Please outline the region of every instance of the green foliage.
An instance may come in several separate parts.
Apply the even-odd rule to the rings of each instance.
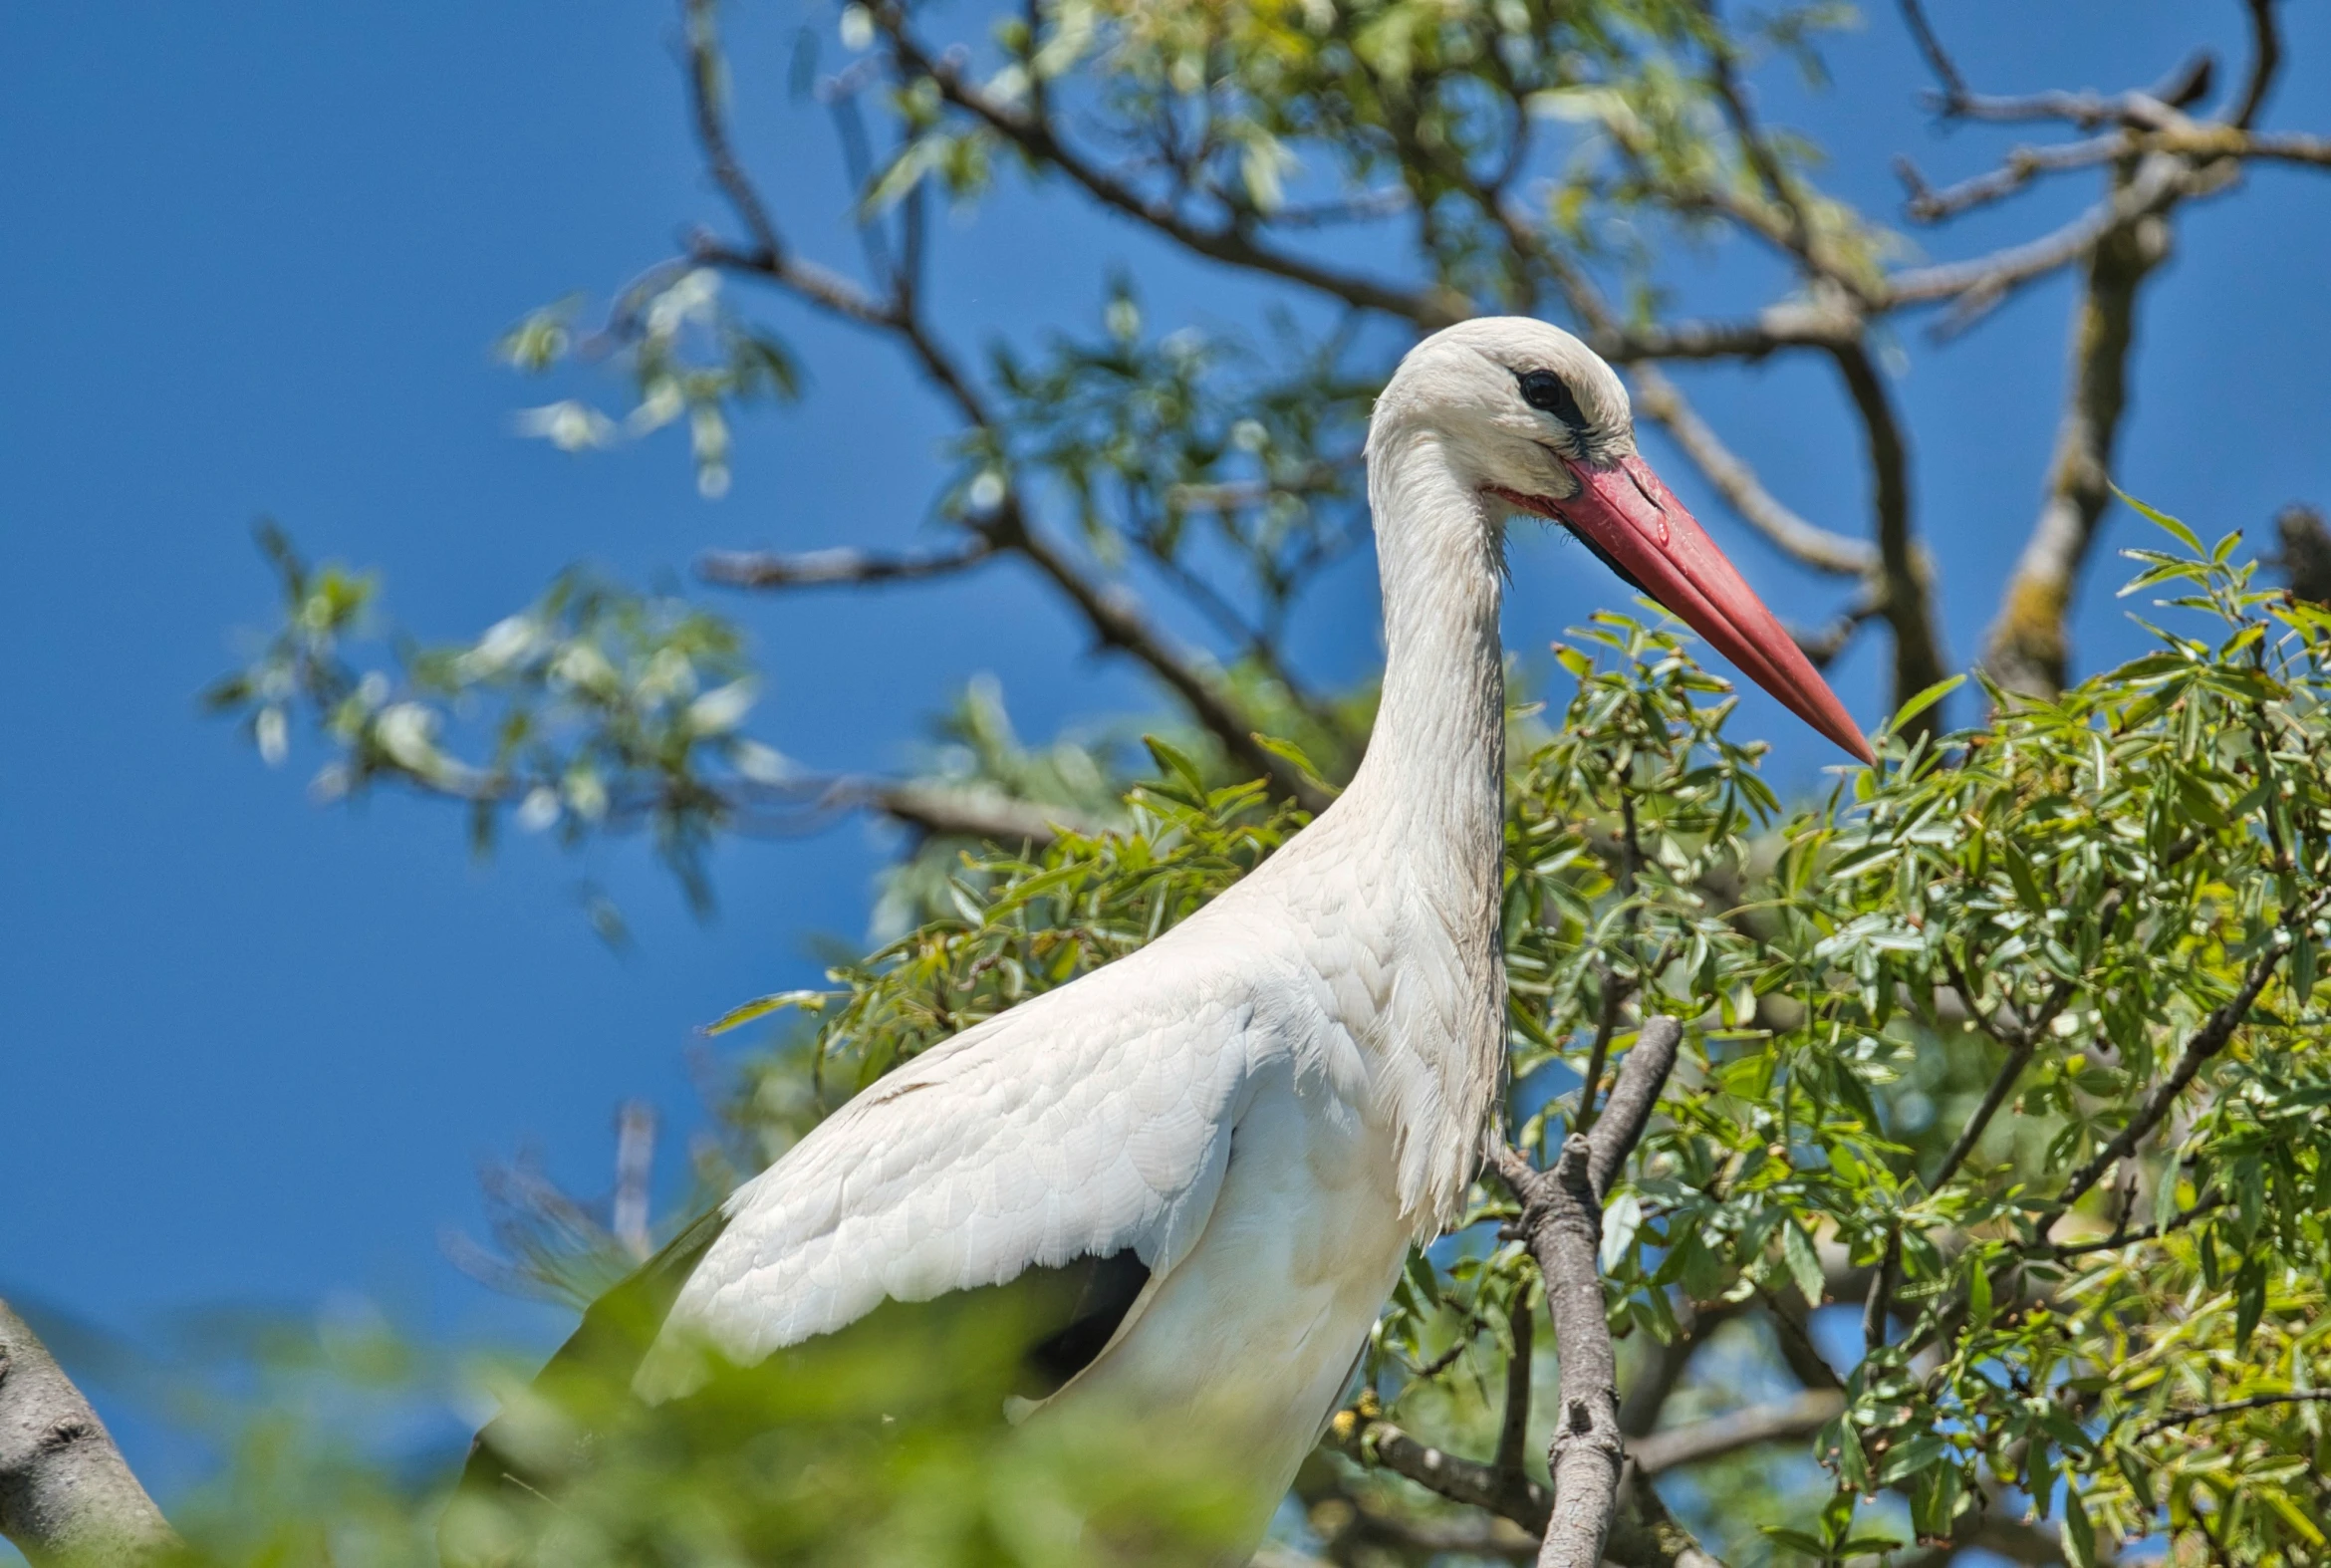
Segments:
[[[999,349],[994,369],[1017,463],[1063,490],[1086,542],[1104,566],[1121,568],[1131,554],[1192,589],[1190,600],[1243,652],[1276,647],[1293,599],[1321,570],[1367,542],[1360,448],[1377,381],[1347,369],[1348,334],[1309,344],[1288,324],[1268,351],[1189,328],[1147,340],[1135,294],[1121,281],[1104,311],[1106,336],[1094,344],[1061,339],[1033,364]],[[1211,586],[1201,571],[1210,553],[1233,564],[1239,595],[1255,602],[1251,612]]]
[[[2322,1562],[2331,1342],[2331,1068],[2319,950],[2331,918],[2331,613],[2255,587],[2230,538],[2206,550],[2165,519],[2181,550],[2139,553],[2145,584],[2179,589],[2156,651],[2046,703],[2004,699],[1991,723],[1931,742],[1888,739],[1877,769],[1844,771],[1826,800],[1785,819],[1756,769],[1761,748],[1729,739],[1730,688],[1695,665],[1670,631],[1605,615],[1561,658],[1577,682],[1558,733],[1518,753],[1509,782],[1506,900],[1515,1138],[1540,1148],[1586,1116],[1577,1086],[1627,1049],[1636,1018],[1667,1011],[1692,1019],[1685,1059],[1609,1209],[1602,1239],[1610,1315],[1636,1366],[1705,1325],[1846,1311],[1869,1326],[1863,1353],[1834,1365],[1843,1407],[1809,1444],[1820,1470],[1730,1459],[1702,1471],[1702,1521],[1748,1559],[1841,1561],[1908,1539],[1963,1540],[1981,1517],[2034,1509],[2082,1565],[2142,1536],[2239,1564]],[[765,1161],[847,1096],[938,1040],[1141,946],[1255,867],[1303,820],[1256,784],[1220,786],[1169,741],[1151,740],[1155,776],[1128,795],[1123,827],[963,864],[947,912],[807,991],[739,1007],[720,1027],[799,1015],[743,1072],[727,1114]],[[661,1427],[616,1424],[566,1561],[757,1561],[906,1540],[906,1562],[1045,1562],[1054,1546],[1015,1533],[1057,1455],[987,1464],[960,1428],[932,1442],[819,1426],[817,1378],[779,1377],[718,1418],[745,1427],[783,1415],[784,1433],[715,1460]],[[1536,1285],[1521,1247],[1493,1236],[1509,1199],[1484,1185],[1467,1229],[1412,1261],[1377,1333],[1369,1378],[1380,1407],[1459,1454],[1494,1446],[1503,1367]],[[1337,1508],[1420,1504],[1338,1459],[1314,1490]],[[1745,1393],[1778,1375],[1764,1351],[1712,1338]],[[920,1363],[895,1344],[837,1379],[899,1378]],[[1107,1515],[1118,1471],[1083,1469]]]
[[[612,359],[634,387],[634,405],[618,420],[583,400],[568,398],[522,411],[517,428],[573,453],[641,437],[685,419],[699,492],[710,500],[725,494],[730,482],[730,420],[733,409],[762,400],[791,401],[800,392],[801,372],[782,343],[764,329],[744,323],[722,305],[720,275],[707,268],[677,264],[653,270],[620,296],[606,326],[585,343],[576,341],[577,300],[566,300],[532,313],[508,331],[497,345],[498,356],[518,371],[540,376],[580,352]]]
[[[1586,1120],[1644,1016],[1690,1019],[1684,1059],[1603,1221],[1602,1262],[1630,1388],[1682,1378],[1665,1409],[1678,1426],[1812,1389],[1835,1397],[1819,1432],[1698,1461],[1673,1504],[1734,1564],[1867,1561],[1916,1541],[1998,1546],[2091,1568],[2140,1538],[2186,1562],[2320,1565],[2329,1555],[2331,1085],[2320,947],[2331,931],[2331,616],[2255,588],[2235,549],[2150,512],[2177,548],[2143,553],[2138,587],[2180,593],[2153,653],[2043,703],[1984,688],[1990,720],[1944,736],[1915,573],[1860,585],[1897,633],[1902,703],[1878,769],[1842,773],[1826,799],[1787,815],[1728,726],[1731,699],[1665,629],[1602,616],[1560,657],[1576,686],[1554,734],[1512,726],[1504,894],[1514,1141],[1541,1156]],[[1158,727],[1145,765],[1109,732],[1028,748],[983,687],[940,724],[928,779],[1074,818],[1058,840],[930,832],[889,883],[876,950],[812,990],[748,1002],[715,1027],[777,1020],[719,1107],[736,1176],[772,1159],[853,1092],[943,1037],[1138,947],[1250,870],[1303,820],[1232,758],[1249,733],[1324,799],[1359,756],[1372,698],[1308,691],[1283,653],[1286,619],[1363,530],[1358,451],[1367,399],[1413,329],[1488,306],[1548,314],[1667,353],[1874,355],[1889,313],[1945,303],[1963,327],[2023,280],[1975,266],[1902,295],[1898,239],[1818,189],[1813,147],[1754,119],[1747,74],[1778,59],[1819,80],[1818,34],[1851,14],[1819,2],[1722,17],[1696,0],[1054,1],[974,19],[966,42],[923,40],[949,13],[880,1],[841,10],[848,69],[820,87],[843,131],[867,282],[794,254],[721,137],[726,89],[708,0],[686,9],[706,154],[745,238],[702,238],[620,296],[604,331],[580,337],[572,304],[531,316],[502,345],[521,371],[611,357],[633,395],[620,417],[571,398],[523,414],[520,427],[577,450],[686,421],[702,492],[726,489],[729,418],[749,400],[792,396],[801,377],[777,340],[724,307],[718,277],[746,277],[893,338],[961,417],[929,513],[980,556],[1021,551],[1111,648],[1136,588],[1177,602],[1214,655],[1133,651],[1173,690],[1223,698],[1209,723]],[[733,631],[695,609],[574,576],[470,646],[358,658],[378,586],[342,568],[309,569],[271,532],[285,620],[255,663],[211,693],[274,762],[306,722],[333,752],[324,794],[394,783],[464,801],[480,848],[505,817],[566,840],[643,824],[700,903],[704,849],[719,832],[812,824],[870,797],[741,735],[751,680]],[[1056,1562],[1080,1551],[1052,1527],[1089,1508],[1108,1547],[1167,1496],[1167,1537],[1204,1537],[1208,1488],[1160,1449],[997,1456],[976,1419],[884,1394],[931,1423],[903,1437],[834,1420],[824,1377],[751,1380],[714,1426],[774,1435],[718,1456],[624,1407],[596,1410],[611,1434],[560,1543],[566,1561]],[[924,311],[931,202],[977,202],[1012,168],[1057,174],[1172,246],[1338,314],[1332,328],[1151,332],[1130,279],[1107,285],[1100,330],[957,362]],[[1508,1358],[1548,1332],[1505,1193],[1483,1186],[1463,1230],[1411,1260],[1370,1348],[1368,1402],[1459,1456],[1501,1452]],[[438,1501],[280,1420],[259,1423],[191,1532],[206,1561],[389,1561],[419,1554]],[[1322,1547],[1343,1563],[1514,1547],[1381,1468],[1321,1456],[1297,1488]],[[1786,266],[1795,296],[1679,351],[1658,346],[1677,254],[1738,233]],[[972,1342],[891,1353],[834,1374],[844,1386],[901,1378],[922,1354],[977,1365]],[[1875,453],[1899,449],[1882,388],[1859,404]],[[579,1278],[611,1250],[583,1226],[566,1254]],[[1145,1463],[1173,1483],[1131,1503],[1117,1483]],[[1522,1453],[1541,1454],[1552,1418],[1541,1398]],[[524,1259],[557,1274],[557,1226]],[[1805,306],[1834,321],[1792,338]]]
[[[840,990],[783,993],[742,1007],[714,1027],[726,1028],[781,1010],[803,1011],[817,1021],[803,1064],[820,1115],[918,1052],[1029,997],[1069,982],[1147,943],[1251,870],[1305,819],[1287,807],[1273,805],[1259,780],[1211,789],[1197,765],[1164,739],[1149,739],[1161,776],[1128,795],[1126,825],[1102,835],[1067,834],[1035,859],[987,858],[947,884],[950,911],[830,976]],[[768,1093],[765,1074],[749,1076],[751,1094]],[[797,1070],[786,1058],[781,1076]]]
[[[1879,1273],[1867,1353],[1843,1373],[1848,1406],[1815,1442],[1846,1505],[1817,1524],[1773,1521],[1772,1545],[1824,1561],[1864,1552],[1850,1497],[1899,1492],[1917,1537],[1943,1539],[2009,1487],[2061,1519],[2075,1561],[2163,1528],[2207,1556],[2247,1562],[2320,1561],[2326,1512],[2322,1389],[2331,1361],[2321,1284],[2331,1261],[2331,1080],[2318,945],[2331,930],[2331,616],[2252,583],[2230,536],[2208,551],[2133,552],[2198,628],[2046,704],[2007,700],[1988,727],[1904,746],[1762,842],[1746,836],[1772,803],[1667,639],[1607,619],[1595,634],[1621,661],[1580,673],[1566,733],[1534,757],[1513,788],[1507,923],[1517,1077],[1625,1044],[1613,1001],[1696,1018],[1698,1048],[1605,1222],[1614,1326],[1665,1343],[1684,1314],[1866,1294]],[[1426,1313],[1480,1320],[1462,1269],[1441,1302],[1403,1287],[1385,1337],[1415,1355]],[[1580,1114],[1564,1095],[1519,1123],[1525,1142]],[[1511,1212],[1484,1192],[1480,1217]]]
[[[307,718],[334,755],[313,784],[325,800],[356,796],[387,783],[402,785],[466,803],[473,848],[486,851],[505,816],[527,831],[553,831],[572,845],[600,831],[647,827],[659,853],[699,907],[710,900],[702,860],[715,832],[754,825],[753,811],[783,805],[793,769],[779,754],[738,732],[757,695],[736,631],[721,619],[675,599],[636,594],[578,569],[562,576],[536,604],[463,646],[422,647],[395,636],[388,660],[356,653],[374,639],[378,580],[334,564],[311,569],[277,528],[266,525],[259,542],[278,572],[285,616],[254,661],[203,694],[209,710],[241,719],[267,762],[285,759],[294,719]]]

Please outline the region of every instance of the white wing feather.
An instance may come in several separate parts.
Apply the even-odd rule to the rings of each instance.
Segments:
[[[1133,1249],[1159,1277],[1170,1271],[1203,1231],[1227,1166],[1230,1138],[1262,1058],[1272,1053],[1251,963],[1208,963],[1171,937],[1059,990],[1042,995],[941,1044],[861,1095],[727,1200],[728,1224],[686,1281],[637,1385],[650,1399],[683,1394],[696,1380],[680,1342],[701,1339],[741,1363],[856,1321],[887,1297],[909,1302],[1011,1279],[1028,1267]]]

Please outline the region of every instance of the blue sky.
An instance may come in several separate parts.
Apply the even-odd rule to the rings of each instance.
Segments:
[[[14,1108],[0,1157],[0,1291],[135,1334],[220,1301],[303,1309],[347,1289],[376,1293],[443,1334],[548,1339],[557,1317],[495,1299],[442,1261],[440,1230],[480,1224],[473,1166],[533,1141],[578,1189],[605,1186],[617,1103],[646,1095],[684,1131],[696,1105],[684,1058],[694,1026],[748,995],[815,979],[806,937],[862,932],[885,836],[864,826],[719,855],[720,917],[697,925],[637,844],[573,860],[530,840],[479,867],[444,810],[389,796],[350,813],[310,805],[298,765],[271,773],[192,701],[272,609],[248,528],[272,514],[312,552],[381,567],[396,618],[432,638],[475,634],[580,559],[642,582],[677,577],[706,545],[911,542],[936,473],[944,420],[887,351],[773,304],[766,312],[811,366],[811,399],[746,429],[728,497],[699,500],[676,440],[573,459],[511,433],[510,410],[543,394],[490,363],[489,341],[524,310],[577,289],[600,295],[664,253],[677,226],[717,216],[686,141],[662,5],[523,0],[485,6],[122,4],[0,11],[0,705],[6,941],[0,944],[0,1088]],[[2176,263],[2149,295],[2123,483],[2203,528],[2260,527],[2289,498],[2331,499],[2331,324],[2321,274],[2331,243],[2331,179],[2270,170],[2186,218]],[[756,727],[792,755],[840,768],[900,766],[918,721],[977,670],[1000,675],[1025,733],[1153,701],[1018,574],[1001,571],[890,595],[731,602],[771,679]],[[1970,654],[2033,511],[2062,382],[2065,283],[2036,289],[1947,350],[1904,335],[1922,524],[1941,563],[1949,649]],[[1256,290],[1209,281],[1057,193],[1037,193],[945,226],[940,307],[970,341],[1090,321],[1114,264],[1140,269],[1156,326],[1251,314]],[[2149,82],[2198,41],[2242,59],[2239,5],[1942,3],[1934,9],[1978,83],[1998,89]],[[1767,106],[1834,148],[1836,188],[1892,214],[1891,155],[1910,150],[1935,177],[1975,171],[2008,137],[1934,131],[1914,103],[1923,82],[1889,10],[1833,47],[1836,85],[1810,96],[1775,78]],[[1858,530],[1865,478],[1835,388],[1816,365],[1690,372],[1704,413],[1809,517]],[[841,190],[821,119],[782,102],[787,40],[804,17],[833,37],[829,12],[741,4],[735,61],[748,150],[807,245],[846,259]],[[1620,591],[1548,542],[1520,547],[1506,641],[1527,654]],[[1306,661],[1332,677],[1364,670],[1377,648],[1369,567],[1356,562],[1298,625]],[[2293,59],[2267,124],[2310,129],[2331,78],[2331,22],[2308,5],[2286,16]],[[1946,256],[2033,232],[2091,197],[2080,179],[1926,243]],[[1829,602],[1709,504],[1700,513],[1782,611],[1811,619]],[[619,957],[593,937],[574,901],[586,875],[620,898],[640,939]],[[2133,646],[2108,592],[2092,591],[2078,627],[2087,665]],[[1842,663],[1837,682],[1865,723],[1879,717],[1875,642]],[[1745,260],[1705,265],[1705,304],[1750,300],[1766,279]],[[1827,758],[1756,704],[1797,787]]]

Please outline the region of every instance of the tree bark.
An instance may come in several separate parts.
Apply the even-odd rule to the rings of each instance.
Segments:
[[[1603,1113],[1589,1133],[1569,1136],[1552,1172],[1539,1172],[1512,1149],[1500,1152],[1499,1172],[1523,1203],[1520,1231],[1543,1277],[1558,1357],[1558,1414],[1548,1461],[1553,1482],[1549,1520],[1538,1560],[1541,1568],[1598,1568],[1610,1541],[1626,1460],[1616,1380],[1616,1353],[1605,1312],[1599,1257],[1602,1209],[1620,1170],[1640,1139],[1676,1061],[1682,1037],[1682,1024],[1672,1017],[1647,1020],[1624,1062]]]
[[[139,1563],[179,1541],[135,1477],[94,1410],[21,1318],[0,1300],[0,1531],[38,1568],[103,1568]]]
[[[2111,469],[2128,396],[2127,383],[2141,284],[2170,255],[2171,231],[2167,217],[2149,212],[2099,238],[2088,259],[2073,329],[2072,378],[2041,512],[2008,586],[1985,654],[1986,667],[2003,688],[2020,694],[2053,698],[2069,681],[2070,652],[2067,624],[2074,591],[2111,496]]]

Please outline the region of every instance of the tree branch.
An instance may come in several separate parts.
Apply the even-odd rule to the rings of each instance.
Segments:
[[[1864,425],[1871,469],[1884,616],[1894,633],[1893,707],[1944,678],[1945,669],[1935,630],[1927,570],[1913,536],[1907,441],[1889,392],[1864,341],[1859,340],[1831,351]],[[1929,708],[1914,724],[1914,733],[1932,733],[1942,722],[1941,703]]]
[[[2209,1015],[2189,1040],[2168,1077],[2154,1087],[2122,1130],[2069,1177],[2061,1191],[2050,1202],[2034,1232],[2044,1236],[2049,1223],[2079,1200],[2114,1164],[2129,1155],[2158,1125],[2203,1065],[2223,1050],[2291,947],[2291,937],[2324,902],[2320,893],[2297,912],[2287,915],[2263,950],[2253,959],[2239,988]]]
[[[1943,330],[1954,332],[2000,303],[2015,289],[2087,255],[2109,233],[2164,211],[2196,190],[2191,165],[2175,157],[2142,160],[2134,176],[2117,184],[2109,196],[2051,233],[1982,257],[1902,271],[1890,279],[1889,301],[1897,306],[1955,301],[1959,304]]]
[[[2111,471],[2127,399],[2139,289],[2170,254],[2173,233],[2167,219],[2150,211],[2102,234],[2088,255],[2072,333],[2072,374],[2041,513],[2007,586],[1984,659],[1994,678],[2009,691],[2051,698],[2068,682],[2070,657],[2067,619],[2079,575],[2112,497]],[[2121,188],[2133,191],[2153,169],[2177,165],[2167,154],[2147,158]]]
[[[1909,191],[1908,214],[1920,223],[1938,223],[2014,194],[2043,174],[2093,167],[2127,155],[2131,146],[2127,133],[2115,132],[2057,145],[2014,147],[1997,168],[1937,190],[1929,187],[1908,157],[1897,159],[1896,168]]]
[[[972,838],[1001,845],[1025,843],[1038,848],[1052,845],[1063,829],[1090,837],[1107,830],[1104,825],[1070,808],[1047,806],[995,793],[917,783],[869,782],[859,787],[865,806],[922,833],[936,836]]]
[[[0,1531],[38,1568],[110,1568],[141,1562],[179,1544],[176,1536],[135,1477],[93,1409],[22,1319],[0,1300]]]
[[[1233,758],[1270,781],[1276,792],[1315,813],[1324,810],[1333,797],[1264,745],[1213,675],[1169,647],[1142,613],[1138,601],[1127,591],[1098,583],[1087,577],[1056,545],[1026,527],[1015,497],[1006,496],[1004,516],[999,521],[999,541],[1028,560],[1078,608],[1104,647],[1120,650],[1140,661],[1176,694]]]
[[[1652,1434],[1629,1442],[1629,1456],[1642,1477],[1654,1477],[1666,1471],[1700,1462],[1764,1443],[1809,1438],[1844,1409],[1844,1398],[1834,1390],[1808,1390],[1793,1399],[1747,1408],[1719,1417]]]
[[[1522,1477],[1528,1424],[1531,1410],[1534,1337],[1534,1313],[1526,1280],[1516,1291],[1509,1316],[1509,1330],[1513,1345],[1506,1362],[1504,1396],[1498,1440],[1492,1467],[1508,1479]]]
[[[2232,126],[2245,130],[2253,124],[2276,79],[2282,58],[2279,30],[2274,11],[2275,0],[2246,0],[2246,9],[2250,20],[2253,40],[2251,65],[2241,96],[2229,120]]]
[[[1616,1356],[1605,1312],[1598,1260],[1602,1209],[1616,1175],[1639,1141],[1676,1061],[1682,1037],[1682,1023],[1666,1017],[1646,1020],[1592,1132],[1568,1137],[1552,1172],[1538,1172],[1517,1151],[1501,1146],[1493,1157],[1500,1175],[1521,1201],[1523,1212],[1515,1227],[1539,1266],[1557,1339],[1559,1372],[1557,1428],[1549,1456],[1553,1497],[1539,1562],[1542,1568],[1598,1568],[1612,1529],[1625,1455],[1616,1383]]]
[[[1404,318],[1428,330],[1470,315],[1468,304],[1437,289],[1403,289],[1264,246],[1235,220],[1209,225],[1192,221],[1167,200],[1148,196],[1089,160],[1059,139],[1050,120],[990,97],[947,61],[932,57],[910,34],[904,11],[893,3],[876,3],[869,12],[907,74],[932,83],[943,99],[1006,139],[1037,163],[1054,167],[1107,208],[1133,218],[1198,254],[1234,266],[1270,274],[1334,296],[1354,306]]]
[[[2106,98],[2091,92],[2052,92],[2007,98],[1972,93],[1926,16],[1921,0],[1899,0],[1899,7],[1918,50],[1940,83],[1935,107],[1945,118],[2006,122],[2062,119],[2087,128],[2114,122],[2153,129],[2177,119],[2177,109],[2207,92],[2211,63],[2206,53],[2186,61],[2152,91],[2134,91]]]
[[[2140,1439],[2149,1437],[2174,1427],[2250,1410],[2288,1405],[2331,1402],[2331,1391],[2317,1390],[2261,1395],[2203,1407],[2176,1410],[2143,1425],[2134,1436]]]
[[[1791,638],[1816,669],[1826,669],[1850,645],[1864,625],[1884,616],[1883,590],[1872,585],[1851,602],[1825,626],[1816,631],[1790,629]]]
[[[1740,518],[1798,563],[1830,575],[1869,578],[1879,564],[1877,550],[1867,543],[1813,525],[1772,497],[1749,466],[1732,452],[1690,406],[1675,384],[1654,365],[1642,364],[1634,370],[1635,408],[1661,425]]]
[[[795,553],[759,551],[712,551],[701,556],[696,565],[697,576],[708,583],[759,590],[846,585],[858,586],[926,579],[957,574],[987,562],[999,552],[995,542],[982,536],[953,551],[914,555],[889,555],[846,547]]]
[[[766,207],[735,157],[717,100],[718,53],[709,0],[683,0],[687,18],[688,79],[694,122],[713,173],[754,239],[754,250],[739,251],[705,235],[691,240],[690,253],[698,262],[763,277],[827,312],[888,333],[903,342],[928,379],[969,423],[1000,438],[1000,427],[979,392],[925,326],[911,289],[885,303],[842,276],[787,257]],[[1098,584],[1030,525],[1018,494],[1008,491],[981,530],[993,550],[1012,550],[1034,565],[1083,615],[1103,647],[1121,651],[1149,667],[1237,760],[1310,811],[1324,810],[1331,796],[1258,741],[1250,725],[1212,675],[1172,648],[1152,628],[1130,593]],[[876,18],[892,37],[904,62],[942,87],[956,75],[916,52],[896,10],[878,7]]]
[[[1544,1534],[1552,1505],[1546,1489],[1517,1471],[1507,1472],[1487,1463],[1454,1455],[1424,1442],[1380,1416],[1371,1396],[1365,1396],[1357,1407],[1340,1411],[1329,1425],[1322,1441],[1364,1465],[1390,1470],[1443,1497],[1507,1517],[1535,1535]]]

